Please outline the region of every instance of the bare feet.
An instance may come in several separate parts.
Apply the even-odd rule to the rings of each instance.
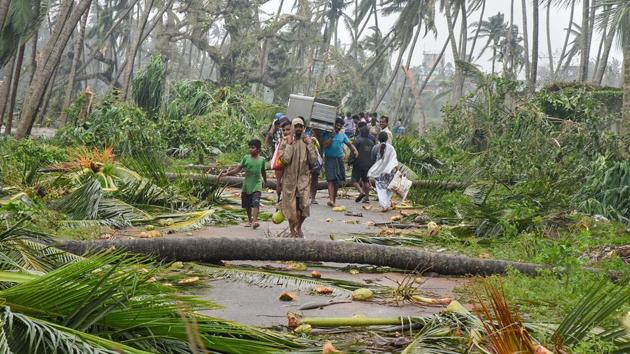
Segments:
[[[254,230],[258,228],[260,225],[258,222],[254,222],[252,225],[252,227]]]
[[[246,227],[250,227],[252,226],[251,222],[244,222],[246,223],[242,223],[241,226]]]
[[[328,201],[327,204],[329,207],[335,207],[335,205],[332,201]]]
[[[385,213],[391,210],[391,208],[383,208],[382,207],[381,212]]]

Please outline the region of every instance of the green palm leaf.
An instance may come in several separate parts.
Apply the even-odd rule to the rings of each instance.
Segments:
[[[148,281],[161,270],[140,256],[129,257],[118,254],[99,254],[92,257],[72,263],[34,279],[0,291],[0,296],[11,311],[76,330],[93,334],[111,341],[120,342],[138,349],[154,352],[159,348],[178,347],[184,348],[188,340],[189,323],[195,323],[202,341],[208,349],[228,353],[271,353],[279,350],[300,347],[298,343],[284,336],[251,328],[227,321],[198,314],[194,311],[217,307],[213,303],[175,294],[174,290]],[[149,271],[139,272],[139,262]]]
[[[122,352],[132,354],[146,354],[150,353],[119,343],[86,333],[18,313],[12,312],[9,307],[4,307],[0,313],[0,349],[2,353],[70,353],[101,354],[113,354]]]
[[[559,343],[569,346],[577,344],[581,341],[598,326],[616,312],[624,305],[630,303],[630,285],[620,286],[604,282],[600,282],[595,284],[581,299],[564,319],[553,334],[553,338]],[[626,346],[630,340],[626,337]]]
[[[219,267],[203,265],[193,265],[194,269],[208,275],[212,278],[217,279],[224,279],[244,282],[262,287],[278,286],[303,291],[314,291],[317,286],[326,286],[333,289],[333,295],[338,296],[349,296],[351,291],[367,286],[364,284],[344,280],[320,278],[316,279],[306,276],[298,274],[291,274],[283,272],[266,270],[261,270],[256,268],[232,267]]]

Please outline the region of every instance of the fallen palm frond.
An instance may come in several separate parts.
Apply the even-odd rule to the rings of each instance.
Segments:
[[[553,339],[559,347],[575,345],[581,341],[595,329],[622,307],[630,302],[630,285],[621,286],[600,282],[593,285],[590,289],[574,307],[573,309],[564,319],[553,334]],[[613,331],[622,328],[615,328],[608,332],[609,337],[620,345],[630,346],[630,336],[626,335],[623,332]]]
[[[30,280],[22,279],[20,284],[0,291],[5,306],[15,313],[56,324],[58,330],[77,335],[74,331],[92,334],[142,350],[153,352],[166,348],[187,348],[187,322],[196,321],[203,344],[210,350],[228,353],[267,353],[290,348],[297,348],[299,344],[284,336],[251,328],[227,321],[197,314],[197,310],[217,307],[212,303],[174,294],[174,290],[148,281],[161,269],[140,257],[129,257],[118,254],[100,254],[70,264]],[[29,345],[29,338],[35,338],[40,328],[25,326],[25,333],[16,339],[19,345]],[[0,273],[0,280],[15,281],[15,275]],[[145,272],[138,271],[137,263],[144,263]],[[182,315],[179,304],[189,309]],[[47,353],[55,349],[48,348]]]
[[[389,237],[371,236],[353,236],[345,241],[366,244],[370,244],[392,246],[416,246],[418,247],[427,245],[423,239],[419,238],[411,237],[393,236]]]
[[[1,231],[0,232],[0,269],[5,270],[34,271],[40,272],[51,270],[59,266],[74,261],[80,257],[43,245],[42,243],[51,243],[51,238],[46,235],[29,230],[23,228],[23,224],[28,220],[23,218],[22,220]]]
[[[324,286],[332,288],[334,296],[349,296],[352,291],[366,286],[363,284],[345,280],[318,278],[317,279],[307,276],[276,271],[264,270],[253,268],[204,266],[194,264],[194,269],[204,273],[215,279],[223,279],[235,281],[239,281],[262,287],[280,286],[286,288],[303,291],[314,291],[318,287]]]
[[[485,289],[489,304],[483,301],[479,298],[480,307],[478,316],[482,321],[485,333],[487,339],[476,345],[481,345],[480,349],[492,354],[515,353],[552,353],[536,342],[526,329],[521,320],[519,315],[516,310],[509,307],[502,291],[496,287],[489,283],[485,283]]]
[[[454,329],[438,320],[427,324],[417,332],[413,340],[400,354],[418,354],[422,353],[441,354],[453,354],[462,353],[465,349],[466,339],[460,335],[456,337]]]
[[[94,335],[22,314],[12,312],[10,308],[6,306],[0,312],[0,352],[5,353],[27,352],[31,353],[44,352],[52,352],[98,354],[112,354],[122,352],[132,354],[147,354],[152,353]],[[27,340],[31,338],[37,340]]]
[[[91,178],[87,182],[57,203],[57,208],[61,211],[68,215],[73,219],[82,219],[93,220],[98,217],[99,204],[103,196],[103,190],[99,181],[95,178]]]

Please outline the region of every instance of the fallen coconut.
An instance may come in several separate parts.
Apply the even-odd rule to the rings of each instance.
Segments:
[[[352,299],[358,301],[365,301],[369,300],[373,297],[373,293],[372,290],[365,288],[361,288],[354,290],[352,293]]]
[[[288,292],[284,291],[286,292],[282,292],[279,297],[279,300],[284,301],[294,301],[297,297],[298,296],[294,293]]]

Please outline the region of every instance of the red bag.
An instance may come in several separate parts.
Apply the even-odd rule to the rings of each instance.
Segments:
[[[283,170],[284,167],[280,158],[280,145],[282,144],[277,144],[271,161],[271,168],[274,170]]]

